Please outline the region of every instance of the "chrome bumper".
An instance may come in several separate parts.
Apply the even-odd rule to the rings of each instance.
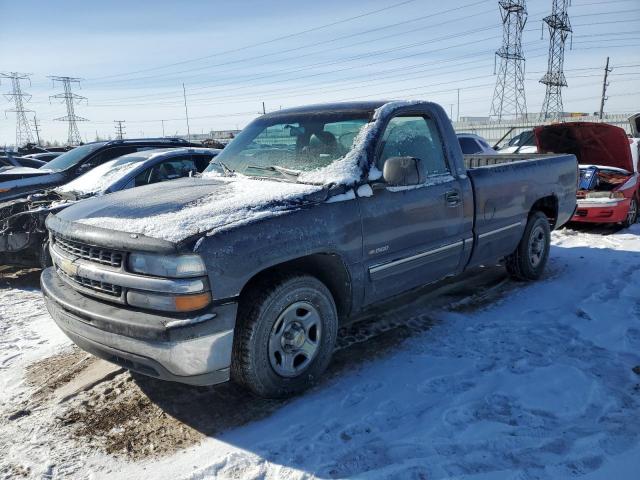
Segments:
[[[88,298],[65,284],[52,267],[43,271],[41,283],[47,309],[59,327],[81,348],[99,357],[143,374],[167,380],[198,385],[218,384],[229,379],[235,317],[237,307],[235,303],[213,307],[207,314],[186,318],[163,317],[145,312],[127,309]]]

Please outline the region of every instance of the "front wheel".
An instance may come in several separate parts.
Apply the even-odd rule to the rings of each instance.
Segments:
[[[622,222],[622,226],[626,228],[630,227],[631,225],[635,224],[638,218],[638,203],[635,197],[631,199],[628,213],[626,219]]]
[[[540,278],[544,270],[548,259],[550,248],[550,227],[547,217],[541,212],[535,212],[530,216],[522,238],[516,250],[506,258],[506,266],[508,271],[511,276],[519,280],[536,280]]]
[[[232,379],[262,397],[275,398],[286,397],[306,389],[322,374],[329,364],[337,336],[338,320],[335,303],[329,289],[315,277],[299,274],[270,279],[255,286],[242,300],[239,308],[237,329],[235,333],[232,366]]]

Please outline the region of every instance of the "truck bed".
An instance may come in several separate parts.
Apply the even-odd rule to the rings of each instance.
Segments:
[[[473,186],[474,204],[474,233],[477,240],[470,264],[475,265],[497,258],[505,251],[513,251],[521,238],[527,220],[522,213],[530,211],[534,203],[543,199],[548,202],[549,210],[558,211],[552,221],[552,228],[561,226],[570,219],[575,208],[575,192],[577,181],[577,161],[573,155],[557,154],[517,154],[515,155],[470,155],[464,157],[467,173]]]

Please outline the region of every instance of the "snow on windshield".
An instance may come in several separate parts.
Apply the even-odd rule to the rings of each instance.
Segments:
[[[385,118],[395,109],[420,103],[422,101],[394,101],[385,104],[375,110],[372,121],[364,126],[362,128],[354,140],[352,148],[344,157],[333,162],[328,166],[312,171],[303,173],[297,178],[300,182],[322,184],[334,183],[344,185],[353,185],[359,182],[365,169],[368,165],[367,149],[374,137],[379,133],[383,126]]]
[[[109,187],[120,180],[131,171],[139,166],[140,163],[150,158],[147,156],[138,156],[134,157],[123,157],[112,160],[94,168],[72,181],[55,189],[59,192],[73,192],[81,195],[100,194],[104,193]]]

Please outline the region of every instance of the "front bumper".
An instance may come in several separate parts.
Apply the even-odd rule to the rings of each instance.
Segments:
[[[56,323],[71,340],[84,350],[106,360],[142,374],[166,380],[196,385],[210,385],[229,380],[234,328],[237,304],[233,303],[211,307],[206,312],[178,318],[118,306],[82,295],[67,285],[57,274],[54,268],[48,268],[42,272],[41,284],[46,306]]]
[[[619,223],[625,220],[629,211],[631,199],[617,200],[612,199],[607,201],[600,201],[596,202],[585,200],[579,200],[576,212],[570,221],[574,222],[595,223]]]

